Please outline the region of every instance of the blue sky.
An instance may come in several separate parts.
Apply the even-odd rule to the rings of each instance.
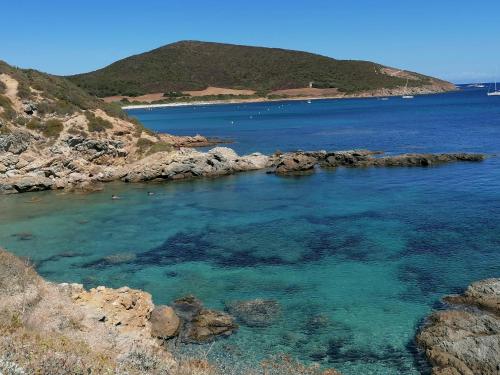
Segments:
[[[90,0],[25,0],[21,1],[7,0],[0,7],[0,59],[21,67],[30,67],[56,74],[70,74],[98,69],[116,60],[152,49],[175,41],[189,39],[286,48],[309,51],[337,58],[369,60],[444,78],[456,82],[493,79],[497,70],[500,74],[500,0],[419,0],[353,0],[225,1],[197,0],[173,1],[145,0],[140,1]]]

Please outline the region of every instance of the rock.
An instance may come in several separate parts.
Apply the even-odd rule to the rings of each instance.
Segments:
[[[38,110],[37,103],[33,101],[29,100],[25,100],[24,102],[23,100],[23,109],[24,113],[31,116],[32,115]]]
[[[139,290],[135,290],[125,287],[117,289],[106,288],[102,286],[86,291],[84,291],[73,296],[73,298],[78,304],[88,306],[97,309],[98,313],[95,317],[96,320],[116,327],[123,332],[129,331],[146,330],[150,329],[150,324],[149,320],[154,307],[150,294]]]
[[[500,279],[488,279],[474,283],[469,286],[463,295],[445,297],[445,301],[451,303],[455,304],[474,305],[480,308],[492,311],[494,313],[500,315]]]
[[[228,336],[238,329],[238,325],[236,324],[231,316],[223,312],[211,310],[203,310],[195,316],[188,326],[185,336],[191,341],[198,342],[204,342],[209,341],[218,336]]]
[[[490,279],[472,284],[463,295],[446,297],[445,301],[461,304],[456,306],[452,310],[436,312],[430,316],[427,323],[417,337],[417,342],[426,352],[427,357],[433,366],[433,374],[438,375],[456,374],[465,375],[479,374],[484,375],[498,375],[500,371],[500,312],[499,308],[500,300],[500,279]]]
[[[272,300],[254,299],[256,300],[244,301],[235,301],[228,303],[226,307],[228,312],[244,324],[251,327],[265,327],[273,324],[279,316],[281,312],[281,307],[277,301]]]
[[[212,310],[204,309],[202,303],[195,297],[191,295],[186,297],[181,298],[174,301],[173,307],[178,316],[182,318],[183,322],[180,334],[181,340],[185,342],[203,342],[210,341],[219,336],[227,336],[233,333],[238,327],[231,316],[223,312]]]
[[[50,190],[54,184],[53,180],[49,178],[40,176],[27,176],[25,177],[13,177],[2,183],[7,185],[9,184],[18,192],[32,192],[37,191]]]
[[[314,167],[318,161],[315,157],[304,153],[296,152],[298,153],[289,153],[281,155],[276,163],[275,168],[275,173],[280,175],[289,174],[299,173],[304,172],[313,171]]]
[[[175,311],[179,316],[188,321],[191,321],[194,317],[200,313],[203,308],[202,302],[192,295],[190,295],[185,297],[174,300],[173,307]]]
[[[150,320],[151,324],[151,334],[155,337],[164,339],[168,339],[177,336],[181,325],[181,321],[179,317],[175,313],[174,309],[168,306],[158,306],[154,308],[151,314]]]
[[[17,155],[27,150],[31,142],[31,135],[28,133],[19,131],[7,134],[0,134],[0,152],[10,152]]]

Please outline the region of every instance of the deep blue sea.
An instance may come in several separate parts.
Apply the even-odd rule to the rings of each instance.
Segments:
[[[310,176],[284,178],[255,172],[214,179],[152,184],[107,184],[104,191],[90,194],[48,192],[0,197],[0,244],[17,254],[33,258],[41,274],[53,281],[81,282],[90,287],[103,284],[116,287],[127,285],[151,292],[157,305],[193,292],[210,308],[223,309],[227,302],[260,298],[276,300],[281,306],[281,315],[268,327],[255,328],[242,325],[237,334],[214,345],[209,356],[250,364],[275,353],[287,353],[307,362],[317,362],[326,367],[335,367],[344,374],[421,374],[428,370],[413,342],[416,330],[432,309],[441,308],[440,297],[463,290],[471,281],[500,276],[500,160],[493,154],[500,153],[500,98],[487,97],[485,91],[468,89],[461,92],[402,100],[357,99],[285,102],[185,107],[130,112],[154,130],[184,135],[200,134],[231,139],[238,153],[328,149],[332,150],[366,148],[390,153],[467,151],[488,153],[492,156],[482,163],[460,163],[428,168],[346,169],[319,172]],[[112,193],[123,197],[118,201],[109,200]]]

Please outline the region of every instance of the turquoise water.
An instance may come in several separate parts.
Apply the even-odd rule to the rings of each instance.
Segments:
[[[102,192],[87,194],[52,192],[0,197],[0,244],[20,255],[33,258],[41,274],[52,280],[82,282],[88,287],[104,284],[116,287],[126,285],[151,291],[156,303],[167,303],[180,296],[193,292],[211,308],[223,309],[226,302],[262,298],[277,300],[283,312],[271,326],[258,328],[243,326],[235,336],[217,342],[210,354],[249,363],[274,353],[289,353],[302,360],[334,367],[346,374],[420,374],[428,370],[413,343],[415,331],[443,295],[462,290],[471,281],[500,275],[500,160],[494,156],[482,163],[462,163],[430,168],[346,169],[320,172],[312,176],[283,178],[258,172],[207,180],[142,185],[108,184]],[[272,115],[249,132],[250,123],[232,130],[239,152],[249,151],[262,140],[264,149],[325,148],[329,143],[349,148],[363,146],[397,152],[404,149],[496,151],[500,149],[500,101],[492,102],[473,92],[418,98],[406,105],[394,99],[394,112],[388,103],[373,100],[288,103],[290,113],[313,112],[316,105],[324,112],[319,148],[310,146],[315,142],[314,121],[301,114],[272,124]],[[157,117],[149,126],[182,129],[188,122],[175,110],[144,114]],[[228,136],[212,117],[222,118],[239,111],[237,105],[191,109],[207,113],[205,126]],[[339,111],[351,120],[348,125],[336,118]],[[262,104],[249,107],[256,117]],[[123,197],[118,201],[110,200],[111,193]],[[281,137],[271,137],[269,133],[281,133]],[[413,129],[411,134],[396,129]],[[182,118],[179,125],[171,116]],[[203,123],[203,116],[194,122]]]

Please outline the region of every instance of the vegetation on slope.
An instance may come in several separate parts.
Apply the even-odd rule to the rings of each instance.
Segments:
[[[51,114],[62,116],[85,110],[95,110],[100,109],[106,112],[110,116],[124,119],[128,119],[126,113],[122,111],[119,105],[115,104],[106,103],[88,93],[68,80],[63,78],[43,73],[30,69],[21,69],[13,67],[0,60],[0,74],[6,74],[15,79],[18,83],[17,94],[22,100],[27,101],[33,100],[39,102],[37,105],[39,115],[46,115]],[[6,91],[3,82],[0,88],[0,107],[4,108],[4,118],[7,114],[13,115],[10,101],[1,93]],[[43,101],[38,100],[40,95],[43,97]]]
[[[159,92],[179,92],[187,90],[201,90],[211,86],[238,89],[249,89],[261,92],[283,89],[300,88],[308,87],[311,81],[315,88],[336,88],[343,92],[349,93],[386,88],[394,88],[406,85],[406,78],[388,75],[383,72],[384,66],[366,61],[338,60],[310,53],[282,49],[255,47],[192,41],[183,41],[165,46],[148,52],[123,59],[97,71],[68,77],[73,82],[96,96],[103,97],[116,95],[135,96]],[[432,83],[432,78],[412,73],[413,79],[409,81],[410,86],[418,87]]]

